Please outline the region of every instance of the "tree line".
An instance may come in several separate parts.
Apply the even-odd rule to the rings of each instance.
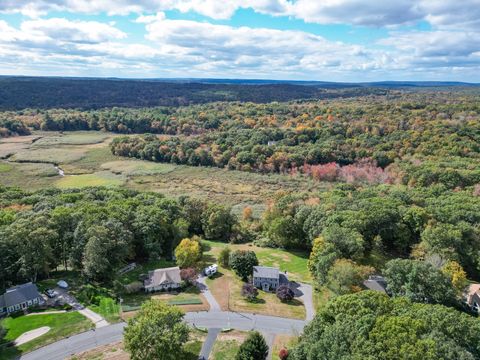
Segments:
[[[15,189],[1,187],[0,192],[0,266],[2,270],[0,274],[0,287],[4,288],[22,281],[35,281],[48,276],[49,272],[59,267],[72,269],[80,271],[86,280],[109,284],[115,276],[117,270],[128,262],[162,258],[170,259],[176,246],[182,239],[194,234],[217,240],[228,240],[234,233],[235,218],[230,214],[230,209],[221,206],[187,198],[175,201],[153,193],[139,193],[128,190],[119,190],[96,188],[84,190],[44,190],[32,193],[25,192]]]

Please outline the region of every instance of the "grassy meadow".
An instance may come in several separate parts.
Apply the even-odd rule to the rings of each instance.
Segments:
[[[330,185],[303,178],[276,174],[266,175],[206,167],[195,167],[158,163],[119,157],[111,154],[109,147],[111,141],[117,134],[95,131],[81,131],[77,132],[36,132],[30,136],[0,139],[0,185],[17,186],[28,189],[39,189],[47,187],[69,188],[95,186],[119,186],[139,190],[160,192],[173,197],[188,195],[232,206],[234,212],[240,214],[245,206],[252,207],[254,216],[258,217],[265,210],[267,200],[284,191],[318,191]],[[66,176],[59,175],[54,165],[60,166]]]

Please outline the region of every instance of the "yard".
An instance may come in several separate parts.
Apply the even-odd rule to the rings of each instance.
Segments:
[[[248,335],[248,332],[236,331],[225,333],[220,333],[217,338],[209,358],[209,360],[234,360],[235,356],[238,351],[240,346],[244,341]]]
[[[302,302],[296,299],[288,303],[282,303],[277,297],[275,293],[264,292],[260,290],[257,299],[252,301],[248,301],[241,296],[241,290],[243,283],[232,271],[219,267],[219,271],[217,275],[207,280],[207,283],[212,293],[223,310],[227,310],[241,312],[246,312],[276,316],[300,319],[305,319],[305,309]]]
[[[164,302],[170,305],[174,305],[178,306],[186,312],[193,311],[208,311],[209,307],[208,303],[197,287],[191,286],[180,292],[161,293],[163,292],[151,293],[140,293],[125,295],[123,299],[122,307],[124,314],[128,318],[132,316],[129,312],[134,312],[141,307],[142,303],[150,299],[156,299]]]
[[[0,352],[0,359],[10,359],[22,353],[28,352],[34,349],[56,341],[62,338],[94,328],[93,323],[88,320],[82,315],[77,312],[67,312],[69,313],[50,314],[46,314],[30,316],[23,315],[14,317],[8,317],[1,321],[1,325],[6,329],[5,341],[12,341],[24,333],[44,326],[50,327],[50,331],[38,338],[17,347],[10,347]]]

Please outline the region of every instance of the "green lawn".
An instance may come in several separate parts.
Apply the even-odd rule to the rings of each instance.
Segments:
[[[217,340],[214,345],[212,350],[211,357],[214,360],[231,360],[235,359],[235,355],[236,355],[240,347],[240,343],[236,340],[224,340],[226,341]]]
[[[70,313],[50,314],[28,316],[8,317],[1,321],[2,326],[6,329],[5,341],[13,341],[25,332],[45,326],[51,327],[49,332],[36,339],[15,348],[9,348],[0,353],[0,359],[9,359],[20,353],[24,353],[53,342],[65,337],[88,330],[93,328],[93,323],[77,312],[68,312]]]
[[[198,340],[194,340],[186,343],[183,348],[184,352],[183,356],[179,356],[179,360],[197,360],[201,350],[202,345],[202,341]]]
[[[91,310],[103,316],[108,322],[113,323],[120,321],[120,306],[114,299],[106,297],[102,297],[98,306],[93,304],[88,306]]]
[[[122,299],[123,299],[122,307],[124,311],[131,311],[138,310],[143,303],[148,300],[154,298],[165,302],[170,305],[199,305],[203,303],[200,297],[200,292],[198,288],[194,286],[191,286],[178,293],[174,292],[168,293],[161,292],[151,293],[144,293],[144,292],[133,294],[124,295]]]

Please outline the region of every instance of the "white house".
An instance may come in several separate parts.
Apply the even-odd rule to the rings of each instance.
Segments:
[[[144,282],[144,286],[145,292],[152,292],[156,291],[177,289],[181,286],[181,282],[180,271],[179,267],[171,267],[169,268],[157,269],[149,272],[148,278]]]
[[[0,314],[5,313],[9,314],[17,311],[24,310],[32,306],[40,305],[44,303],[44,299],[40,294],[36,285],[30,282],[25,284],[15,286],[6,290],[5,294],[0,295]]]

